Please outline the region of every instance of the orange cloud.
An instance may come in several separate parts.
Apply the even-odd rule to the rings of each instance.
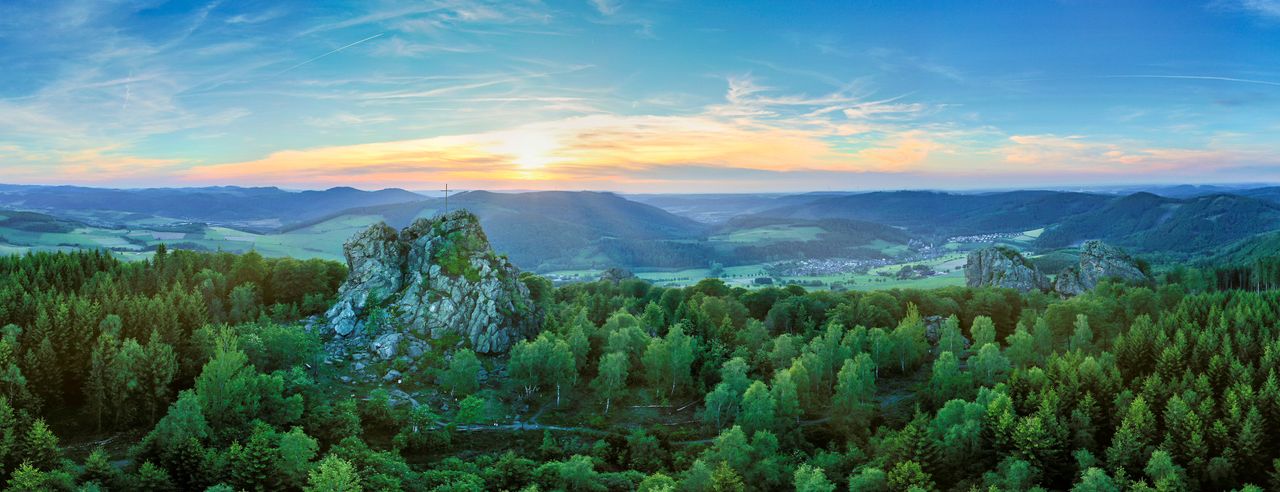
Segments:
[[[1131,143],[1101,142],[1079,136],[1062,137],[1053,135],[1015,135],[1008,138],[1012,144],[997,149],[1006,162],[1027,166],[1037,172],[1082,172],[1102,174],[1134,174],[1178,170],[1204,170],[1240,162],[1247,157],[1245,152],[1208,149],[1154,148]]]
[[[608,179],[612,182],[636,180],[627,174],[667,166],[690,166],[771,171],[862,171],[901,169],[924,159],[937,144],[915,137],[904,139],[891,148],[865,150],[856,154],[836,151],[822,133],[758,124],[746,124],[699,116],[638,116],[594,115],[519,126],[511,129],[471,134],[277,152],[259,160],[194,167],[183,176],[188,181],[216,183],[267,182],[290,184],[398,183],[402,186],[425,185],[442,181],[488,183],[519,182],[518,187]]]
[[[909,137],[898,140],[892,147],[874,148],[859,151],[857,155],[868,161],[879,165],[878,170],[899,172],[908,170],[926,160],[932,151],[940,149],[941,145],[932,141],[917,137]]]

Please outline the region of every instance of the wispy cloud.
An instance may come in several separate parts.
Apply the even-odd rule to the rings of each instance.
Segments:
[[[1132,141],[1110,141],[1082,136],[1060,136],[1049,134],[1034,135],[1014,135],[1009,137],[1009,144],[997,150],[1006,162],[1023,166],[1025,170],[1045,174],[1053,173],[1140,176],[1155,173],[1185,173],[1191,171],[1202,173],[1247,163],[1276,162],[1274,154],[1264,149],[1218,148],[1183,148],[1153,147]]]
[[[1196,75],[1166,75],[1141,74],[1137,75],[1116,75],[1104,76],[1101,78],[1114,78],[1121,79],[1125,78],[1136,79],[1161,79],[1184,80],[1196,80],[1226,82],[1252,84],[1274,86],[1280,87],[1280,82],[1261,80],[1218,76]]]
[[[1209,7],[1218,10],[1230,10],[1241,11],[1262,17],[1269,20],[1274,21],[1280,20],[1280,0],[1219,0],[1210,2]]]
[[[616,14],[620,7],[614,0],[589,0],[589,2],[601,15],[610,16]]]
[[[922,106],[888,100],[868,100],[844,91],[814,96],[780,93],[745,77],[730,77],[724,103],[712,105],[699,114],[683,116],[600,113],[538,122],[499,130],[416,139],[278,152],[258,160],[196,167],[184,177],[191,182],[238,182],[268,177],[299,185],[322,185],[339,182],[358,168],[361,180],[426,184],[443,179],[472,183],[478,179],[491,186],[539,187],[545,184],[608,179],[622,185],[639,180],[652,183],[652,170],[668,167],[781,172],[834,172],[838,173],[905,172],[919,167],[931,154],[946,147],[933,136],[920,131],[899,131],[878,121],[886,114],[905,115],[920,113]],[[873,142],[844,141],[861,133],[846,130],[854,121],[866,130],[893,135]],[[534,98],[544,103],[578,103],[579,97]],[[478,97],[472,101],[527,102],[527,98]],[[339,122],[360,124],[361,118],[340,114]],[[391,93],[381,97],[425,97],[420,93]],[[835,107],[832,111],[814,112],[814,107]]]

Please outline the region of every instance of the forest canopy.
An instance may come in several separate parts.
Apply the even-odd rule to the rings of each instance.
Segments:
[[[1092,292],[1071,299],[980,287],[835,293],[791,287],[732,288],[713,278],[687,288],[662,288],[635,278],[556,286],[527,275],[549,315],[541,334],[498,356],[479,356],[457,339],[440,339],[412,362],[423,370],[371,385],[351,381],[311,317],[327,309],[347,272],[335,262],[159,249],[149,262],[120,262],[104,252],[38,253],[0,258],[0,470],[8,490],[1189,490],[1280,488],[1280,450],[1269,437],[1280,425],[1280,332],[1274,261],[1223,269],[1178,268],[1150,287],[1104,282]],[[377,370],[393,370],[404,362],[392,359]]]

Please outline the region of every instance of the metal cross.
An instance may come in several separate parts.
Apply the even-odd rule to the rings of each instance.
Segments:
[[[446,183],[443,190],[444,194],[444,213],[447,214],[449,210],[448,207],[448,197],[449,193],[448,184]]]

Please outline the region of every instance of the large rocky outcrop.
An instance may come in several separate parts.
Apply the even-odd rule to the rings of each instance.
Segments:
[[[390,356],[398,351],[421,351],[424,345],[453,333],[467,340],[475,351],[482,353],[505,353],[514,343],[535,334],[540,328],[543,314],[531,297],[529,290],[519,278],[519,271],[503,257],[494,254],[475,216],[465,211],[457,211],[432,219],[420,219],[398,233],[387,225],[379,223],[356,235],[343,246],[350,272],[338,295],[338,301],[325,315],[335,335],[340,338],[368,340],[371,352]]]
[[[1096,240],[1084,242],[1081,251],[1079,265],[1067,268],[1055,277],[1054,290],[1063,295],[1070,296],[1078,295],[1093,289],[1101,280],[1113,278],[1129,283],[1148,283],[1152,278],[1140,267],[1138,261],[1121,249]]]
[[[1049,290],[1051,285],[1047,277],[1033,264],[1014,249],[1003,246],[995,246],[974,251],[969,254],[964,268],[967,286],[972,287],[994,287],[1014,289],[1023,292],[1035,290]]]

